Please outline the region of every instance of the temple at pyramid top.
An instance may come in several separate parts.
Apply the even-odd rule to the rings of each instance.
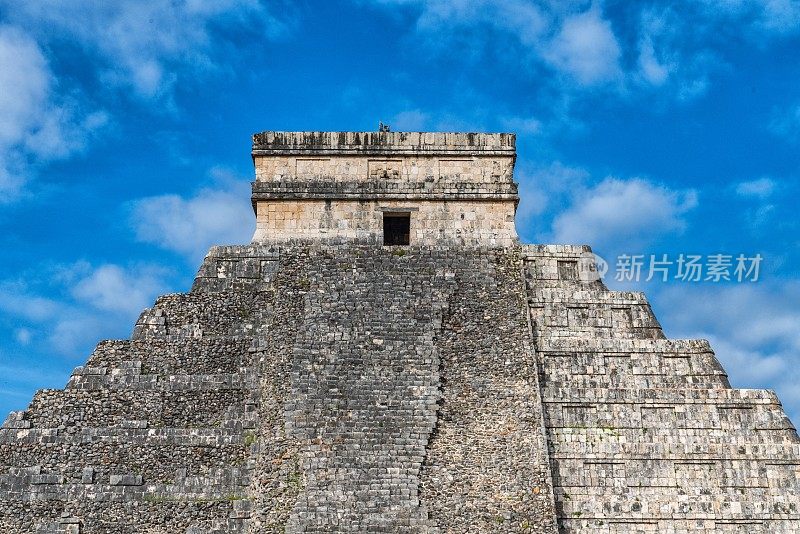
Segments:
[[[291,242],[370,243],[382,245],[431,245],[510,246],[518,242],[514,219],[519,198],[513,172],[516,155],[514,134],[497,133],[363,132],[270,132],[254,134],[252,152],[255,169],[255,180],[252,185],[252,203],[258,220],[253,242],[266,244]]]

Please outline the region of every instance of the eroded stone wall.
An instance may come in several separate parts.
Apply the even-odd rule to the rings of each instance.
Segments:
[[[284,426],[272,404],[262,403],[268,422],[259,437],[258,477],[252,491],[256,502],[250,528],[255,533],[284,527],[287,532],[555,532],[555,517],[542,424],[536,369],[530,346],[520,257],[501,251],[414,247],[397,249],[351,246],[284,250],[275,282],[287,309],[280,314],[289,322],[266,330],[282,342],[268,342],[262,358],[283,371],[263,374],[262,391],[282,391]],[[509,296],[502,308],[491,304],[488,295]],[[284,268],[293,276],[282,278]]]
[[[203,263],[191,293],[163,296],[140,317],[131,340],[101,342],[85,367],[77,368],[65,391],[41,391],[27,410],[12,414],[0,430],[0,527],[3,532],[77,533],[396,532],[555,532],[555,513],[549,477],[535,362],[531,354],[520,256],[504,250],[415,247],[388,249],[371,246],[277,247],[215,247]],[[503,305],[493,303],[490,296],[501,296]]]
[[[385,213],[407,212],[410,217],[410,240],[411,244],[450,243],[457,245],[477,245],[510,246],[516,243],[513,203],[488,201],[411,201],[297,200],[277,200],[257,202],[257,226],[253,241],[278,243],[323,241],[383,244],[383,218]]]
[[[517,249],[456,254],[451,260],[449,284],[452,292],[437,342],[441,360],[442,399],[435,433],[431,440],[422,478],[422,501],[447,532],[483,532],[548,533],[556,531],[551,479],[544,436],[537,370],[526,314],[525,287],[522,272],[523,265]]]
[[[514,533],[720,532],[791,533],[800,525],[800,440],[773,392],[733,389],[706,341],[666,339],[642,293],[608,291],[600,282],[581,282],[578,268],[587,247],[535,246],[503,248],[349,246],[215,247],[207,257],[189,294],[165,295],[141,315],[131,339],[100,343],[85,366],[76,369],[65,390],[41,390],[26,411],[11,414],[0,430],[0,531],[12,533],[162,533],[327,532]]]
[[[198,291],[189,294],[164,296],[141,315],[131,339],[101,342],[85,365],[76,369],[65,390],[40,390],[27,410],[10,414],[0,431],[0,531],[7,533],[105,533],[109,534],[241,532],[249,512],[248,492],[260,391],[252,337],[272,308],[270,293],[258,291],[227,291],[211,293]]]
[[[497,192],[498,188],[492,184],[508,183],[512,179],[514,164],[514,155],[465,156],[447,155],[435,156],[391,154],[392,148],[387,148],[389,154],[382,156],[377,154],[364,156],[342,155],[329,156],[283,155],[255,155],[254,160],[256,182],[284,182],[288,181],[311,182],[322,180],[340,184],[348,183],[383,182],[411,190],[413,183],[428,183],[428,189],[443,192],[448,185],[455,188],[457,183],[485,185],[476,191]]]
[[[591,251],[586,247],[554,246],[525,246],[528,296],[541,375],[543,402],[561,531],[565,533],[679,533],[702,532],[793,533],[800,531],[800,439],[772,391],[731,389],[724,371],[705,340],[666,340],[643,293],[608,291],[602,283],[581,281],[578,266]]]

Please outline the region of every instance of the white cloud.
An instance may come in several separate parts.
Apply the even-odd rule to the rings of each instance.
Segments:
[[[638,62],[640,70],[645,80],[650,84],[658,86],[662,85],[667,81],[670,71],[669,66],[662,63],[657,57],[652,40],[644,38],[641,44]]]
[[[238,38],[249,33],[274,38],[287,30],[287,23],[273,15],[273,8],[258,0],[123,0],[112,2],[93,0],[18,2],[14,0],[0,0],[4,20],[0,27],[0,190],[0,204],[18,199],[44,163],[59,159],[65,159],[84,149],[92,135],[110,121],[109,114],[90,102],[93,89],[77,78],[57,77],[52,68],[67,60],[81,63],[102,87],[119,88],[146,100],[161,98],[162,109],[172,109],[173,90],[180,77],[228,67],[214,58],[227,33],[236,33]],[[286,3],[281,16],[291,11]]]
[[[738,195],[744,197],[754,197],[762,200],[768,198],[774,192],[776,185],[775,181],[767,177],[763,177],[757,180],[741,182],[736,185],[735,190]]]
[[[599,184],[578,193],[571,205],[554,219],[552,241],[559,243],[589,243],[599,246],[612,244],[618,247],[639,247],[657,237],[670,232],[682,232],[686,227],[684,216],[698,204],[695,191],[675,191],[639,178],[624,180],[613,178],[607,178]]]
[[[800,4],[795,0],[701,0],[697,1],[704,9],[706,16],[716,19],[728,24],[735,23],[739,24],[752,40],[758,40],[768,37],[795,34],[800,28]]]
[[[680,101],[696,99],[706,94],[712,82],[712,74],[728,69],[726,42],[744,38],[750,43],[764,48],[777,38],[785,38],[800,32],[800,3],[796,0],[697,0],[677,5],[669,2],[615,4],[613,18],[604,10],[605,2],[585,0],[563,1],[542,0],[525,2],[521,0],[381,0],[373,3],[395,12],[402,8],[416,16],[414,44],[424,43],[457,61],[497,60],[496,50],[503,50],[499,58],[521,73],[528,73],[547,89],[543,95],[568,93],[580,95],[601,86],[622,96],[640,95],[648,99],[655,93]],[[548,67],[563,76],[542,76]]]
[[[531,170],[520,168],[514,172],[519,183],[521,201],[517,211],[518,222],[525,224],[533,218],[539,216],[549,208],[557,208],[569,201],[575,192],[585,189],[585,182],[591,177],[586,170],[579,168],[566,166],[559,162],[555,162],[546,167]]]
[[[128,270],[113,264],[105,264],[94,269],[78,282],[71,290],[74,297],[80,301],[89,304],[92,308],[103,311],[120,312],[131,315],[139,312],[152,303],[152,297],[165,288],[161,279],[163,271],[150,267]]]
[[[0,107],[0,202],[7,202],[17,197],[26,180],[24,158],[26,145],[30,145],[31,138],[43,124],[49,102],[52,79],[47,63],[40,49],[32,39],[17,29],[6,26],[0,26]]]
[[[775,191],[779,188],[780,184],[771,178],[763,177],[755,180],[737,183],[733,188],[734,193],[741,198],[750,201],[744,207],[743,215],[749,229],[757,235],[773,230],[779,211],[774,203]]]
[[[4,313],[19,317],[26,320],[38,322],[51,319],[59,312],[60,306],[58,302],[49,298],[29,294],[24,284],[17,282],[7,282],[0,283],[0,308]]]
[[[564,20],[558,33],[545,49],[544,56],[546,61],[560,70],[574,77],[581,85],[588,86],[615,80],[621,78],[622,72],[619,62],[621,49],[609,22],[602,18],[599,9],[593,8],[585,12],[568,17]]]
[[[54,93],[55,82],[48,63],[40,47],[29,35],[14,27],[0,25],[0,123],[0,203],[12,201],[18,198],[24,186],[35,173],[35,168],[31,166],[30,159],[37,163],[64,158],[84,148],[87,136],[104,125],[108,119],[103,111],[85,113],[73,102],[68,99],[60,98]]]
[[[637,58],[636,71],[631,73],[631,83],[640,89],[655,89],[680,101],[692,100],[705,94],[710,84],[709,75],[726,67],[725,61],[715,53],[706,37],[713,26],[712,21],[689,17],[686,10],[677,10],[670,6],[649,5],[641,10],[634,30],[638,36],[635,53]]]
[[[753,3],[757,6],[763,8],[760,24],[765,30],[779,34],[796,33],[800,27],[800,4],[795,0],[763,0]]]
[[[0,63],[3,67],[0,71],[0,145],[8,145],[18,143],[30,130],[39,126],[42,121],[41,113],[49,98],[52,80],[47,61],[35,41],[17,29],[7,26],[0,26]]]
[[[477,57],[482,50],[496,47],[499,43],[498,36],[508,37],[521,52],[508,51],[524,62],[543,63],[566,75],[581,86],[591,86],[616,80],[622,73],[619,63],[621,50],[609,21],[603,18],[599,4],[587,7],[586,1],[562,2],[531,2],[520,0],[382,0],[377,4],[389,7],[403,6],[415,8],[418,13],[416,25],[417,36],[422,37],[425,43],[441,50],[458,50],[460,57]],[[453,42],[465,45],[454,46]]]
[[[257,0],[146,0],[120,0],[113,2],[98,0],[74,0],[67,2],[56,0],[39,0],[35,2],[17,2],[13,0],[3,0],[0,5],[7,3],[10,21],[30,29],[41,41],[67,39],[100,56],[99,64],[104,82],[130,87],[141,97],[150,98],[168,94],[178,78],[178,67],[187,65],[200,70],[214,67],[212,56],[215,28],[235,28],[239,32],[257,32],[268,37],[274,37],[286,30],[286,23],[275,17],[265,4]]]
[[[32,333],[30,329],[26,328],[17,328],[14,333],[15,338],[19,344],[24,346],[29,344],[32,338]]]
[[[229,178],[215,188],[202,189],[193,196],[186,198],[176,195],[163,195],[139,199],[132,204],[130,222],[138,240],[155,244],[163,248],[187,255],[192,261],[202,257],[211,245],[247,243],[252,237],[254,229],[254,217],[250,201],[250,183]],[[221,171],[216,171],[219,178]]]
[[[390,127],[395,131],[425,131],[428,123],[430,119],[429,115],[417,109],[403,111],[394,116],[389,123]]]
[[[43,268],[36,271],[47,274],[40,279],[29,278],[22,282],[7,281],[0,284],[0,314],[15,325],[14,336],[20,345],[43,342],[49,350],[59,354],[75,356],[84,353],[103,336],[116,335],[129,335],[135,320],[143,309],[151,305],[155,297],[167,289],[165,270],[154,265],[137,265],[126,267],[113,264],[94,266],[85,262],[76,263],[55,268]],[[42,294],[57,295],[43,298]]]
[[[113,264],[106,264],[95,267],[82,262],[64,268],[73,276],[56,276],[55,280],[61,280],[72,299],[64,299],[62,312],[54,317],[55,321],[48,327],[48,342],[62,354],[75,355],[84,351],[99,340],[110,335],[129,335],[133,327],[133,323],[143,309],[152,305],[156,296],[166,291],[167,287],[164,278],[166,271],[162,268],[151,265],[140,265],[127,268]]]
[[[58,353],[64,356],[74,357],[82,355],[91,350],[92,345],[116,332],[122,332],[126,331],[111,324],[109,318],[95,312],[89,312],[81,310],[75,310],[62,317],[52,325],[48,326],[47,342]],[[127,332],[131,331],[133,326],[130,322],[130,317],[113,322],[127,323]]]
[[[422,9],[417,22],[417,29],[423,33],[439,34],[443,30],[459,31],[459,29],[471,28],[477,25],[486,25],[513,34],[522,44],[535,44],[547,28],[549,16],[545,11],[534,3],[519,0],[382,0],[382,4],[416,5]]]

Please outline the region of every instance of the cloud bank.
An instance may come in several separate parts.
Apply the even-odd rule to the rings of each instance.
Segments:
[[[224,170],[214,169],[212,173],[218,183],[213,187],[205,188],[188,197],[172,194],[149,197],[136,200],[131,204],[129,220],[137,240],[155,245],[185,256],[193,262],[200,260],[212,245],[249,243],[255,228],[255,220],[250,202],[250,185],[248,181],[236,179]]]

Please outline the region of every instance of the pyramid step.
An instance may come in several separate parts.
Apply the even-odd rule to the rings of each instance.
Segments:
[[[267,247],[249,245],[251,246],[215,246],[211,248],[196,277],[192,288],[192,292],[250,291],[262,289],[274,278],[279,266],[280,255]]]
[[[703,480],[699,475],[676,485],[626,487],[623,492],[613,486],[597,486],[557,488],[555,492],[556,500],[562,511],[562,517],[575,518],[616,519],[623,517],[634,517],[649,521],[691,519],[695,518],[732,521],[739,520],[767,520],[778,519],[800,521],[800,495],[775,492],[770,488],[753,487],[749,488],[719,487],[712,478]],[[687,465],[687,470],[691,468],[701,473],[706,472],[702,464]]]
[[[537,353],[553,352],[566,353],[587,353],[620,354],[647,353],[683,355],[705,353],[714,353],[708,341],[699,339],[624,339],[588,338],[577,336],[564,335],[556,337],[543,338],[542,343],[536,345]]]
[[[252,341],[248,336],[237,338],[212,338],[168,340],[155,338],[140,340],[109,340],[100,342],[86,363],[87,368],[123,368],[127,362],[138,361],[141,365],[141,372],[145,374],[171,375],[176,374],[210,374],[233,373],[242,368],[251,366],[253,362],[251,349]]]
[[[688,519],[656,518],[651,519],[645,518],[631,519],[602,517],[598,518],[587,518],[576,512],[576,518],[566,518],[558,520],[561,531],[573,534],[653,534],[667,532],[677,534],[691,534],[699,532],[707,532],[717,534],[797,534],[797,525],[794,519],[771,519],[714,520],[701,517]]]
[[[24,411],[23,420],[30,424],[30,428],[107,427],[119,427],[130,421],[146,421],[149,427],[214,427],[231,418],[229,414],[235,412],[248,412],[257,405],[257,392],[251,388],[187,389],[183,386],[191,382],[190,377],[186,382],[176,381],[172,387],[169,382],[155,389],[93,389],[41,390],[37,392],[30,406]],[[18,420],[10,424],[20,424]]]
[[[603,456],[616,453],[621,444],[625,446],[624,451],[633,450],[634,444],[650,454],[685,451],[701,453],[707,450],[747,450],[760,447],[779,449],[797,444],[798,440],[794,428],[774,429],[733,429],[720,426],[715,428],[681,428],[667,425],[626,427],[611,423],[602,423],[595,425],[575,425],[567,427],[552,427],[547,430],[551,450],[570,456],[585,454],[596,454]]]
[[[764,390],[722,389],[605,389],[544,388],[543,393],[545,423],[551,436],[558,437],[558,429],[580,429],[592,428],[605,429],[613,433],[626,432],[626,436],[634,440],[653,440],[659,429],[665,429],[665,439],[727,439],[738,445],[759,440],[797,441],[798,437],[795,429],[773,392]]]
[[[690,374],[644,373],[639,369],[640,373],[620,372],[615,370],[601,369],[599,373],[597,368],[590,367],[581,369],[585,373],[577,373],[570,375],[565,372],[554,373],[546,371],[540,372],[540,384],[544,387],[558,389],[632,389],[636,387],[648,388],[693,389],[721,389],[729,387],[729,383],[725,375],[715,374]]]
[[[606,338],[611,339],[622,338],[661,339],[665,337],[661,327],[643,293],[582,289],[575,291],[552,288],[543,288],[535,287],[529,290],[529,299],[528,304],[538,346],[543,338],[558,337],[565,335]]]
[[[715,487],[747,489],[754,488],[770,488],[774,494],[800,496],[798,473],[800,466],[796,456],[787,460],[784,453],[784,459],[747,457],[729,458],[699,454],[679,457],[623,458],[602,458],[596,457],[574,458],[554,458],[554,484],[562,488],[595,486],[620,488],[635,487],[706,487],[712,479]]]
[[[0,476],[0,487],[5,498],[12,499],[31,495],[35,498],[70,500],[76,497],[100,500],[143,500],[148,501],[205,500],[224,500],[231,496],[244,497],[251,480],[251,467],[223,467],[205,466],[192,469],[181,467],[173,469],[168,478],[148,479],[147,475],[118,468],[109,473],[89,467],[83,469],[82,478],[76,479],[68,470],[44,472],[40,466],[15,468]]]
[[[198,292],[186,294],[171,294],[159,297],[153,307],[144,310],[137,321],[132,338],[136,340],[159,338],[174,340],[197,339],[212,337],[232,337],[253,335],[256,324],[263,315],[268,314],[272,306],[268,292],[241,292],[207,293]]]
[[[56,499],[26,501],[5,499],[0,502],[0,531],[11,534],[40,532],[64,534],[134,534],[164,532],[179,534],[220,531],[229,534],[245,533],[246,520],[240,517],[240,503],[247,502],[238,495],[221,495],[219,499],[194,499],[163,501],[150,500],[144,501],[87,499],[79,501],[65,501]],[[73,530],[51,530],[69,526]]]
[[[444,272],[438,273],[428,258],[396,257],[387,251],[358,257],[346,257],[336,254],[322,256],[308,268],[309,289],[303,324],[293,349],[294,365],[290,375],[291,401],[287,403],[286,426],[289,435],[303,443],[300,453],[304,487],[291,512],[286,528],[288,532],[410,532],[413,527],[423,527],[427,519],[419,503],[420,472],[425,457],[426,447],[435,424],[439,397],[439,357],[435,340],[445,302],[444,292],[435,286],[444,284]]]
[[[213,374],[181,374],[175,375],[141,374],[141,362],[131,362],[139,365],[124,368],[118,367],[109,369],[93,367],[79,367],[74,370],[66,388],[72,390],[91,390],[106,389],[144,391],[212,391],[241,389],[254,390],[258,388],[258,379],[256,373],[247,369],[242,369],[237,373]]]
[[[650,389],[640,388],[630,389],[620,388],[616,389],[608,388],[542,388],[542,397],[545,402],[572,402],[630,404],[667,404],[671,403],[692,404],[719,404],[727,402],[745,404],[759,404],[780,406],[780,402],[774,392],[770,390],[754,389],[688,389],[654,388]]]
[[[85,481],[88,468],[94,469],[89,481],[107,480],[111,475],[121,472],[134,472],[143,476],[146,481],[173,480],[176,470],[182,468],[195,471],[221,468],[230,465],[244,465],[256,441],[253,431],[229,431],[214,429],[193,430],[179,429],[84,429],[74,434],[64,434],[54,430],[22,430],[14,437],[2,435],[0,445],[0,473],[13,473],[16,469],[39,465],[45,474],[56,474],[65,477],[65,481]]]
[[[579,352],[555,351],[543,352],[539,351],[540,371],[540,381],[543,387],[632,389],[645,388],[702,388],[705,383],[707,389],[720,389],[729,387],[727,376],[712,352],[691,353],[687,352]]]

